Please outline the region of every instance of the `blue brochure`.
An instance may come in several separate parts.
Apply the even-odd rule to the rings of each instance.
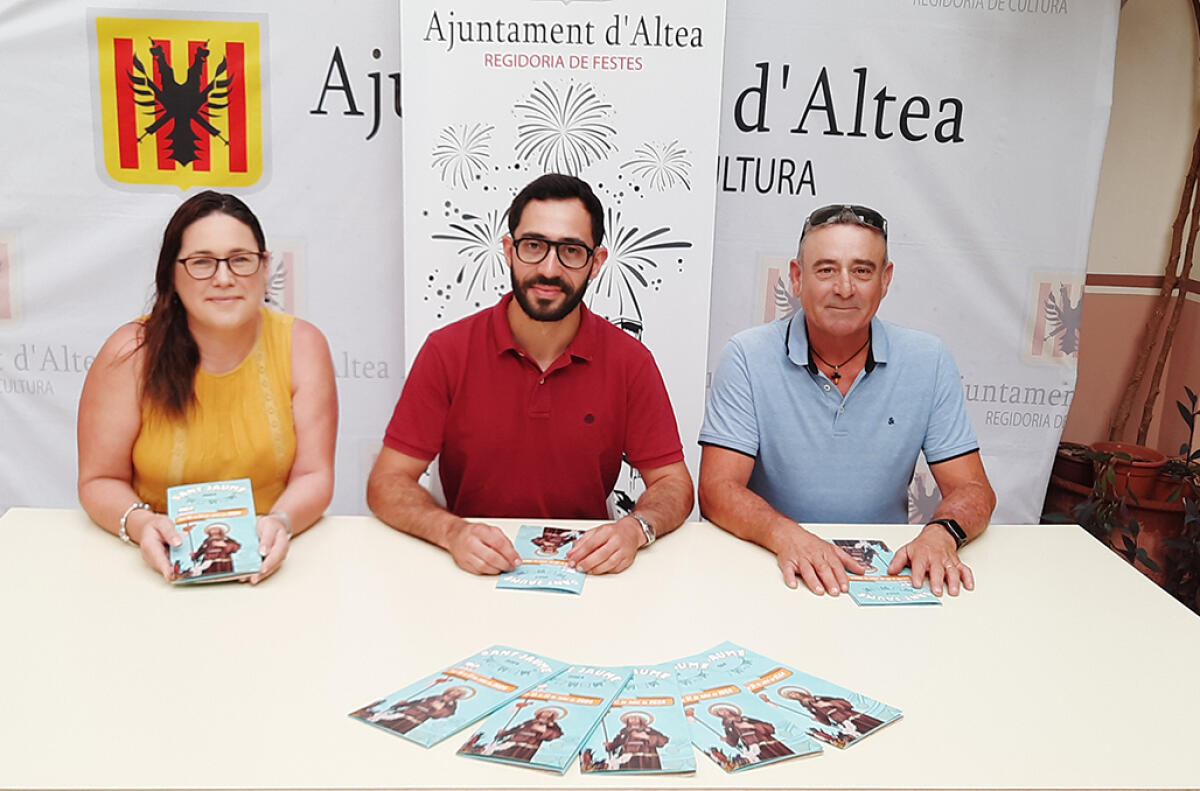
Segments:
[[[737,648],[728,643],[711,650],[678,660],[671,665],[678,681],[693,744],[725,770],[731,772],[752,768],[787,759],[820,752],[822,747],[807,735],[805,725],[793,714],[770,705],[753,693],[742,680],[747,676],[744,652],[740,657]]]
[[[582,535],[582,531],[540,526],[521,525],[513,544],[523,563],[515,569],[500,574],[496,587],[500,589],[528,589],[564,592],[577,594],[581,592],[586,575],[567,566],[566,554],[576,540]]]
[[[899,709],[811,675],[726,641],[715,649],[713,653],[736,658],[736,666],[729,667],[729,671],[764,702],[800,721],[808,734],[826,743],[843,749],[903,716]]]
[[[473,735],[459,750],[459,754],[471,757],[563,772],[575,758],[611,703],[628,681],[633,668],[584,666],[576,665],[531,689],[515,701],[497,711],[479,726]]]
[[[696,767],[691,740],[690,728],[684,715],[679,688],[670,664],[635,668],[630,681],[602,718],[600,727],[593,731],[580,755],[580,767],[582,772],[616,772],[635,774],[694,772]]]
[[[516,698],[523,692],[553,676],[567,667],[566,663],[496,644],[439,672],[426,677],[384,698],[352,712],[349,716],[428,747],[450,736]]]
[[[927,581],[923,588],[912,588],[911,568],[905,567],[899,575],[888,576],[887,570],[894,556],[884,541],[872,539],[833,539],[834,544],[868,567],[864,575],[849,575],[849,593],[856,603],[865,606],[894,605],[942,605],[941,599],[929,589]]]
[[[259,571],[262,565],[256,527],[256,518],[251,480],[240,479],[175,486],[167,488],[167,515],[184,535],[182,546],[169,548],[169,560],[172,566],[172,581],[177,584],[198,583],[243,579]]]

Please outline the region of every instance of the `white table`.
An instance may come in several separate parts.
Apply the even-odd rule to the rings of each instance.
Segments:
[[[688,524],[656,545],[621,575],[588,578],[581,596],[494,589],[495,580],[461,573],[444,553],[365,517],[330,517],[296,540],[284,567],[265,584],[171,587],[143,565],[139,555],[74,511],[14,508],[0,519],[0,535],[8,562],[0,585],[0,787],[7,788],[849,788],[1198,788],[1200,620],[1075,526],[994,526],[963,554],[977,574],[978,589],[937,607],[862,608],[847,597],[818,597],[784,588],[772,556],[705,523]],[[850,748],[728,775],[700,754],[695,776],[583,777],[575,766],[564,776],[456,757],[457,736],[429,750],[348,718],[346,713],[486,646],[499,642],[579,663],[650,664],[706,649],[726,639],[902,708],[904,719]],[[915,532],[911,526],[822,526],[826,537],[879,537],[896,547]]]

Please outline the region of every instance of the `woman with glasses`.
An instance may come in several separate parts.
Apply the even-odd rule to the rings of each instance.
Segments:
[[[156,294],[150,314],[119,328],[102,347],[85,380],[78,414],[79,494],[83,507],[97,524],[128,542],[138,543],[145,561],[170,580],[167,545],[179,546],[183,538],[165,514],[167,486],[248,477],[253,485],[262,569],[249,580],[254,584],[272,573],[286,556],[291,536],[312,525],[331,501],[337,409],[334,375],[327,342],[312,324],[265,308],[268,255],[261,225],[247,206],[235,196],[206,191],[183,202],[165,229],[156,272]]]

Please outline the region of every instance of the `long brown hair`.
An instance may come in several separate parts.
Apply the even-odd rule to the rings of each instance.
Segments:
[[[250,228],[261,252],[266,250],[265,238],[259,221],[246,204],[234,195],[205,191],[190,197],[177,209],[165,228],[156,271],[156,293],[153,306],[144,326],[139,346],[145,350],[142,387],[143,399],[161,408],[170,417],[181,417],[194,399],[194,380],[199,361],[199,350],[189,329],[186,310],[175,290],[176,260],[181,248],[183,232],[194,222],[206,216],[219,212],[239,220]]]

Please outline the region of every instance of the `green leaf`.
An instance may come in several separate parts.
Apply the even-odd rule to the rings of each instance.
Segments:
[[[1189,429],[1194,429],[1195,414],[1190,411],[1181,401],[1176,401],[1177,407],[1185,422]]]
[[[1136,555],[1136,560],[1148,569],[1154,572],[1160,572],[1161,568],[1148,556],[1144,549],[1138,548]]]

